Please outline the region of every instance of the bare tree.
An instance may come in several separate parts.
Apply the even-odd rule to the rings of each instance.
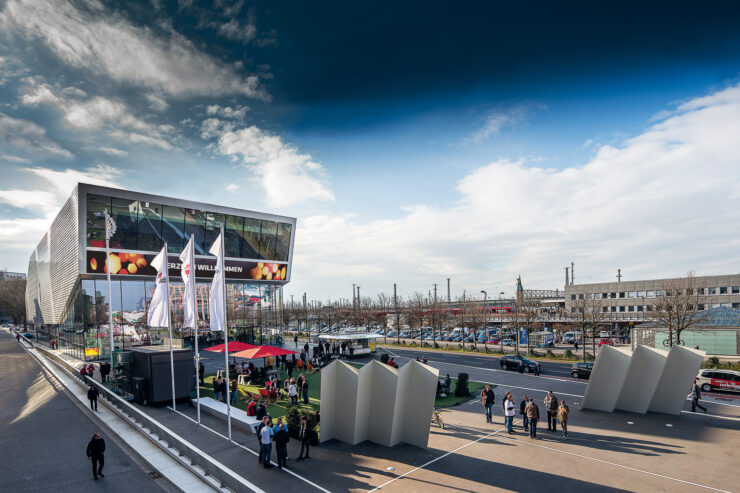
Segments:
[[[529,294],[526,291],[519,304],[520,304],[519,311],[522,325],[527,334],[527,354],[531,353],[531,333],[537,331],[543,325],[537,321],[540,314],[541,305],[539,300],[533,297]]]
[[[668,339],[669,347],[682,344],[681,333],[687,328],[705,319],[705,313],[698,309],[707,301],[703,293],[703,288],[698,288],[694,272],[689,271],[686,277],[664,282],[664,291],[656,293],[656,303],[652,315],[657,324],[668,329]]]
[[[26,308],[25,301],[26,281],[18,279],[0,281],[0,312],[4,312],[13,318],[14,324],[19,324],[25,320],[25,316]]]
[[[412,327],[418,327],[420,331],[420,343],[422,342],[423,334],[423,325],[425,302],[424,295],[419,292],[415,292],[407,301],[409,324]]]
[[[603,306],[603,302],[599,297],[598,299],[593,296],[584,295],[580,295],[574,304],[576,323],[580,328],[582,333],[583,355],[583,360],[586,361],[586,332],[589,327],[592,331],[592,347],[593,355],[596,356],[596,332],[604,317]]]

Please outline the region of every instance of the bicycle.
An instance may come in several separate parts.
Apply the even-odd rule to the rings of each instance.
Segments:
[[[433,412],[432,419],[432,423],[436,423],[441,429],[444,429],[445,427],[444,421],[439,411],[435,409]]]

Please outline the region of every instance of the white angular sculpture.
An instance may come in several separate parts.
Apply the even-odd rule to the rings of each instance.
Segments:
[[[672,347],[668,353],[663,371],[656,388],[649,407],[649,411],[670,414],[679,415],[685,403],[686,397],[700,369],[706,352],[677,345]]]
[[[322,370],[321,389],[321,426],[320,441],[324,442],[334,438],[353,445],[368,440],[388,447],[404,442],[426,448],[428,442],[429,424],[436,394],[438,370],[415,361],[410,361],[399,370],[373,360],[359,370],[341,361],[335,361]]]
[[[667,352],[641,345],[638,345],[632,354],[628,370],[625,379],[625,383],[622,388],[616,405],[617,409],[636,413],[645,414],[648,410],[662,374],[667,358]]]
[[[615,409],[643,414],[649,411],[679,415],[685,402],[686,396],[702,363],[705,352],[674,345],[669,352],[644,346],[637,346],[634,352],[605,346],[599,351],[582,403],[582,407],[612,413]]]
[[[582,402],[582,407],[607,412],[613,412],[615,408],[628,371],[631,357],[631,351],[623,349],[618,349],[607,345],[601,348],[596,358]]]

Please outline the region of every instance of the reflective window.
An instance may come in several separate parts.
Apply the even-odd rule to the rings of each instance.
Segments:
[[[225,253],[226,257],[239,257],[240,253],[240,242],[242,238],[244,219],[243,217],[227,216],[225,227]]]
[[[180,253],[184,246],[183,238],[185,237],[184,228],[184,223],[185,213],[183,209],[171,206],[164,206],[162,218],[162,237],[168,244],[168,252],[173,253]]]
[[[707,288],[707,294],[712,295],[716,295],[717,293],[717,288],[715,287],[711,287]]]
[[[163,244],[162,233],[162,215],[163,205],[146,202],[139,202],[138,249],[141,250],[155,252],[161,250]]]
[[[647,290],[646,293],[646,297],[651,298],[655,297],[655,291],[653,290]]]
[[[260,248],[260,258],[265,259],[274,259],[275,257],[277,230],[277,223],[273,221],[263,220],[261,223]]]
[[[740,292],[740,286],[733,286],[731,289],[732,294],[739,294]]]
[[[292,225],[285,223],[278,223],[277,239],[275,260],[282,261],[286,261],[288,260],[290,244]]]
[[[645,297],[645,291],[638,291],[637,293],[637,297]]]
[[[110,214],[111,210],[111,198],[91,194],[87,194],[87,216],[86,220],[87,230],[87,245],[93,247],[105,247],[105,237],[104,232],[105,228],[104,215],[103,213],[106,208]]]
[[[81,284],[80,298],[82,298],[82,306],[84,310],[84,319],[86,323],[93,324],[96,322],[95,317],[95,311],[94,307],[95,303],[95,280],[83,280]]]
[[[207,253],[213,244],[214,244],[220,233],[221,225],[223,221],[223,214],[210,212],[204,212],[205,220],[205,238],[204,249]],[[228,252],[228,245],[224,245]],[[230,255],[226,254],[226,256],[237,256],[235,255]],[[226,243],[226,238],[223,239]]]
[[[204,255],[211,246],[205,247],[205,224],[206,220],[204,212],[194,209],[185,209],[184,231],[185,235],[184,244],[188,242],[191,235],[194,235],[195,255]]]
[[[628,298],[636,298],[637,294],[637,292],[635,291],[631,291],[629,292],[628,293]]]
[[[126,199],[112,198],[112,217],[116,224],[116,231],[110,241],[111,248],[118,248],[128,250],[137,250],[138,222],[138,218],[139,202]]]
[[[619,298],[625,298],[625,294],[627,293],[623,292],[619,292]]]
[[[261,225],[259,219],[249,218],[244,218],[244,224],[243,239],[240,245],[241,258],[247,258],[258,259],[260,258],[259,251],[259,242]]]
[[[728,288],[726,287],[720,287],[719,290],[720,290],[719,294],[723,295],[728,294]]]

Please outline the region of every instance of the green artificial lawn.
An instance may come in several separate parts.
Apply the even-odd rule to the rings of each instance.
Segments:
[[[461,397],[457,397],[454,395],[457,379],[452,379],[451,388],[450,393],[445,397],[436,397],[434,407],[439,408],[455,406],[480,396],[481,391],[485,385],[484,383],[468,381],[468,388],[470,392],[470,395]]]
[[[309,383],[309,405],[304,404],[300,395],[297,408],[304,412],[315,413],[320,410],[320,397],[321,375],[319,371],[309,375],[306,371],[293,370],[293,378],[297,378],[303,372]],[[457,398],[454,394],[457,379],[452,379],[451,392],[445,397],[436,397],[434,407],[437,408],[452,407],[479,396],[485,384],[478,382],[468,381],[468,387],[471,395]],[[274,419],[280,417],[284,419],[288,410],[291,406],[289,400],[280,400],[275,404],[266,405],[267,413]],[[209,375],[204,378],[204,385],[200,387],[200,396],[213,398],[213,387],[212,382],[216,375]],[[245,411],[248,403],[241,394],[237,392],[237,407]],[[259,394],[259,386],[241,386],[253,394]],[[287,373],[284,368],[280,370],[281,383],[287,378]],[[360,369],[362,364],[348,363]]]
[[[304,412],[314,413],[320,410],[320,386],[321,376],[319,372],[311,373],[293,370],[293,378],[297,378],[303,372],[309,383],[309,405],[303,403],[302,394],[299,398],[297,406],[293,406]],[[291,407],[289,398],[286,400],[280,400],[275,404],[270,404],[266,406],[268,414],[274,419],[280,417],[284,419],[288,408]],[[213,398],[213,387],[212,382],[216,375],[209,375],[204,378],[204,385],[200,387],[200,395],[203,397],[209,397]],[[247,403],[241,393],[237,393],[237,408],[246,410]],[[259,389],[265,387],[252,386],[240,386],[253,394],[259,395]],[[281,386],[287,376],[287,370],[281,369],[280,374]]]

